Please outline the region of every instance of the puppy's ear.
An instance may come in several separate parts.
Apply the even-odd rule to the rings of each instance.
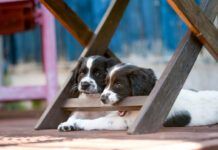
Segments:
[[[119,63],[121,63],[119,61],[113,58],[107,58],[106,65],[107,70],[108,72],[110,68]]]
[[[82,64],[85,60],[86,58],[85,57],[81,57],[76,64],[76,65],[74,69],[75,70],[72,70],[73,79],[74,83],[78,84],[77,81],[78,83],[77,78],[78,78],[80,69]]]
[[[149,95],[154,86],[156,82],[156,77],[152,69],[138,68],[136,69],[135,69],[129,73],[128,77],[130,81],[132,92],[132,96]]]
[[[81,66],[83,62],[83,60],[84,62],[86,58],[82,57],[81,57],[75,65],[76,65],[74,69],[73,71],[72,69],[72,80],[73,84],[72,82],[72,87],[70,91],[71,91],[72,95],[73,96],[77,95],[78,96],[79,95],[78,86],[78,78]]]

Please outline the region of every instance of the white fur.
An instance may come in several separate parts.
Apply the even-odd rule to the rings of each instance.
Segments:
[[[170,112],[166,118],[170,118],[173,114],[178,113],[182,111],[188,111],[191,116],[191,120],[188,126],[192,126],[209,125],[213,124],[218,123],[218,91],[202,91],[196,92],[188,90],[182,90],[176,100]],[[73,126],[75,125],[85,130],[125,130],[129,127],[131,126],[138,114],[138,111],[131,111],[133,112],[128,112],[124,117],[120,117],[117,112],[111,113],[105,117],[101,117],[97,119],[77,119],[73,117],[69,118],[68,121],[65,122],[59,125],[59,129],[64,126],[68,126],[72,125]]]
[[[117,94],[109,89],[110,88],[107,88],[103,91],[102,95],[108,95],[108,101],[109,99],[108,104],[113,104],[117,102],[118,102],[119,99],[118,98]]]
[[[85,130],[123,130],[127,129],[127,125],[124,119],[118,116],[117,113],[111,113],[111,114],[104,117],[102,117],[95,119],[92,120],[88,119],[81,119],[69,118],[68,121],[63,123],[59,125],[58,129],[59,129],[64,126],[70,127],[71,126],[79,128]],[[69,129],[70,131],[70,128]]]
[[[180,111],[184,111],[184,110],[189,112],[191,117],[191,122],[187,125],[189,126],[193,126],[208,125],[218,123],[218,91],[202,91],[196,92],[189,90],[185,90],[183,89],[178,96],[168,116],[169,117],[176,113]]]

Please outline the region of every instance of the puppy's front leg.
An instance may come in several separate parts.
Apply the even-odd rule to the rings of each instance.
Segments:
[[[70,119],[66,122],[62,123],[58,126],[58,130],[61,131],[65,131],[82,130],[117,130],[126,130],[127,128],[127,124],[123,117],[115,116],[105,116],[100,118],[91,120],[87,119]]]

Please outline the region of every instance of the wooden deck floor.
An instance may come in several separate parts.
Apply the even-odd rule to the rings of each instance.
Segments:
[[[139,150],[137,149],[167,150],[171,150],[204,149],[209,149],[218,150],[218,125],[213,126],[209,127],[181,128],[162,128],[158,133],[142,135],[127,135],[126,132],[120,131],[93,131],[91,132],[83,131],[62,133],[55,130],[48,130],[34,131],[33,128],[37,120],[38,119],[0,119],[0,149],[8,149],[12,150],[15,149],[30,150],[57,149],[67,149],[90,150],[94,149],[98,150],[103,149],[107,150],[112,149]]]

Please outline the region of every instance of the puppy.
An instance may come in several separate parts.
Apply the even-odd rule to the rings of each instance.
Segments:
[[[109,69],[110,68],[119,62],[113,59],[106,58],[102,56],[93,56],[86,58],[84,57],[80,59],[75,70],[74,69],[73,75],[74,81],[76,81],[74,85],[72,86],[72,90],[77,93],[81,93],[80,94],[79,100],[84,100],[84,99],[80,97],[83,97],[88,95],[90,100],[86,103],[90,103],[92,98],[90,97],[94,96],[98,96],[98,98],[103,91],[106,85],[105,80],[107,74]],[[68,118],[68,120],[67,121],[62,123],[58,126],[58,130],[62,131],[66,131],[71,130],[70,125],[71,127],[71,121],[72,119],[81,118],[94,118],[99,117],[106,114],[104,113],[82,112],[74,112],[72,116]],[[80,102],[78,99],[78,103]]]
[[[218,91],[199,91],[199,92],[188,90],[183,89],[178,96],[163,126],[192,126],[209,125],[218,123]],[[106,104],[114,104],[122,100],[128,96],[148,95],[154,86],[156,79],[154,73],[151,69],[145,69],[130,65],[126,64],[117,65],[112,68],[107,77],[107,85],[101,96],[102,102]],[[126,120],[134,118],[135,114],[133,115],[127,116]]]
[[[197,92],[189,90],[182,90],[176,100],[163,126],[179,126],[177,127],[186,126],[193,126],[208,125],[218,123],[218,119],[217,115],[218,109],[218,91],[201,91]],[[101,101],[106,104],[115,104],[129,96],[148,95],[151,91],[155,84],[156,78],[153,71],[150,69],[139,68],[139,67],[127,64],[118,64],[113,67],[109,72],[106,78],[107,82],[107,86],[106,87],[101,95]],[[126,113],[123,117],[119,116],[119,112],[110,113],[109,115],[95,119],[71,119],[72,127],[71,125],[72,130],[125,130],[129,128],[132,124],[138,114],[138,111],[131,111]]]

